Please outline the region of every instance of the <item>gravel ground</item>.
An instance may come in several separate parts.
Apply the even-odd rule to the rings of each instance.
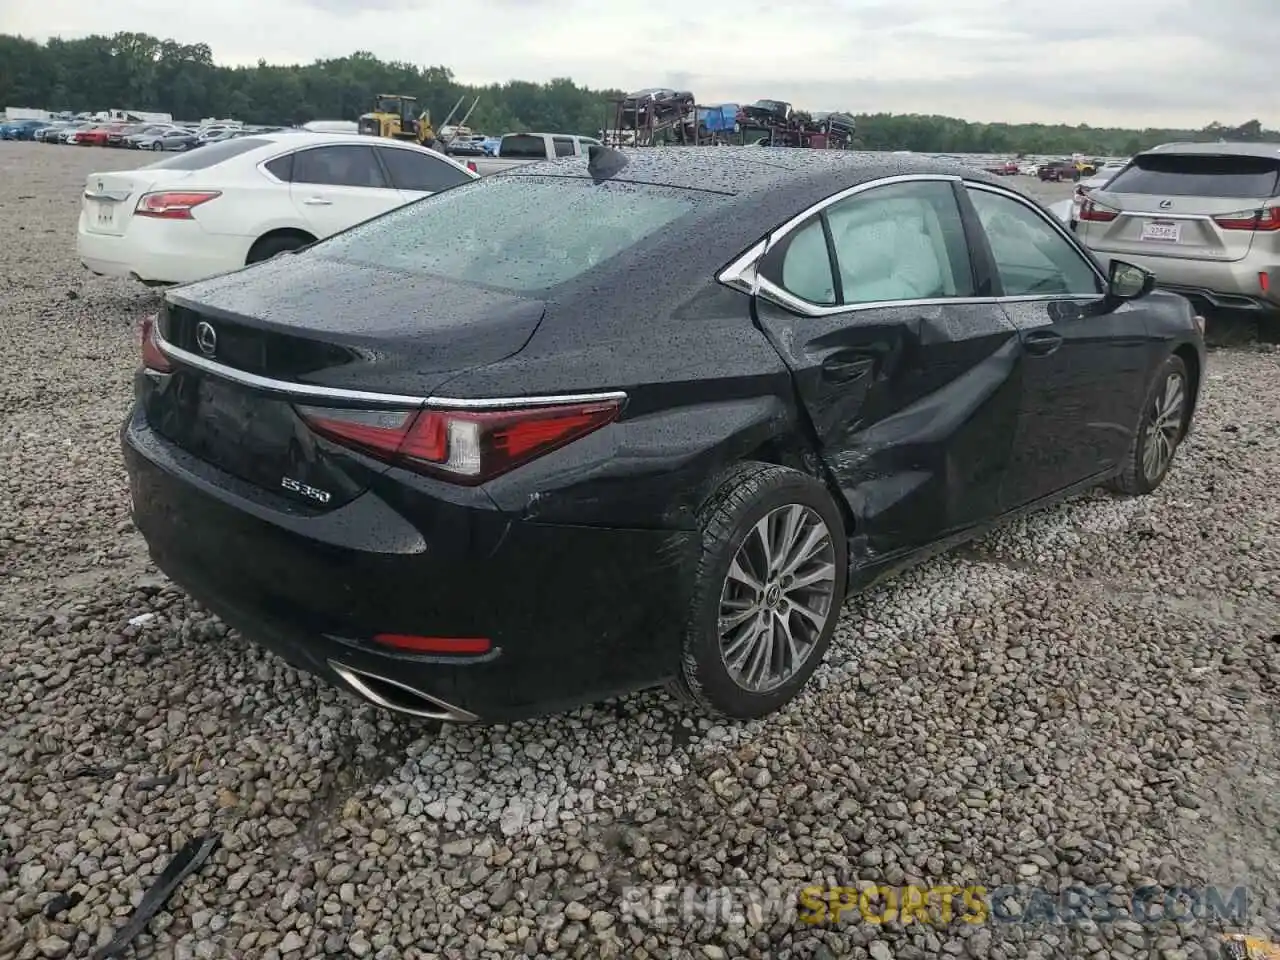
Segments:
[[[850,603],[817,684],[784,715],[743,727],[712,726],[651,694],[539,722],[485,729],[437,728],[386,716],[304,676],[227,630],[158,575],[130,523],[116,434],[128,401],[138,321],[155,303],[154,292],[85,274],[73,254],[79,188],[89,170],[126,167],[136,158],[122,152],[1,143],[0,150],[0,638],[0,958],[84,956],[105,941],[186,839],[217,828],[223,843],[137,941],[138,955],[173,957],[775,957],[1127,957],[1172,960],[1216,955],[1206,923],[1039,925],[805,924],[775,908],[806,884],[1015,883],[1053,892],[1071,884],[1115,885],[1117,898],[1146,883],[1250,885],[1253,932],[1269,934],[1280,888],[1275,707],[1280,670],[1280,509],[1267,492],[1280,488],[1280,354],[1259,348],[1215,352],[1197,429],[1159,495],[1136,502],[1092,494],[1017,524]],[[730,888],[765,899],[731,918],[642,916],[626,889],[662,885]]]

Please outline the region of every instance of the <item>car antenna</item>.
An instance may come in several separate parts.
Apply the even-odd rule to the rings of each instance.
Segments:
[[[588,150],[588,171],[595,182],[599,183],[616,175],[627,165],[629,161],[626,155],[619,151],[600,145],[589,145]]]

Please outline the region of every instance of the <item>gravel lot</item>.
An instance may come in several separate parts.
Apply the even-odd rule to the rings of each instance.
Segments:
[[[305,677],[222,627],[158,575],[130,523],[117,439],[137,354],[135,325],[157,299],[141,286],[89,276],[74,257],[74,224],[85,174],[137,163],[124,151],[1,143],[0,156],[0,738],[0,958],[84,956],[109,937],[186,838],[221,829],[222,845],[137,941],[138,955],[171,957],[778,957],[1217,957],[1207,924],[1056,926],[864,923],[815,928],[765,908],[726,921],[645,921],[623,905],[627,886],[668,884],[770,891],[787,901],[806,884],[1020,883],[1053,891],[1074,883],[1133,889],[1147,883],[1250,885],[1254,933],[1271,933],[1280,891],[1280,747],[1274,712],[1280,671],[1280,506],[1280,354],[1263,348],[1215,351],[1197,429],[1159,495],[1137,502],[1092,494],[1020,523],[852,602],[813,690],[783,715],[738,729],[707,725],[656,693],[516,727],[439,729],[383,715]],[[70,909],[45,908],[60,892],[83,895]]]

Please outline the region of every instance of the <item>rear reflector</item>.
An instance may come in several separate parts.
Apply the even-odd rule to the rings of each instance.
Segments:
[[[1268,272],[1264,271],[1259,271],[1259,277],[1260,289],[1265,294],[1270,292],[1270,276]]]
[[[1105,206],[1086,196],[1082,204],[1078,218],[1082,221],[1097,222],[1111,222],[1118,216],[1119,211]]]
[[[482,483],[583,437],[616,420],[621,411],[621,400],[605,399],[582,403],[488,411],[404,410],[369,410],[298,406],[297,411],[316,433],[338,444],[356,448],[378,459],[468,486]]]
[[[488,653],[493,646],[488,638],[467,638],[433,637],[397,634],[379,634],[374,637],[374,641],[382,645],[409,652],[452,654],[469,654],[474,655]]]
[[[1269,206],[1256,210],[1247,210],[1214,217],[1215,223],[1224,230],[1238,230],[1260,232],[1271,232],[1280,231],[1280,206]]]
[[[193,220],[191,211],[196,207],[220,196],[220,191],[212,191],[182,192],[170,191],[148,193],[139,198],[135,211],[136,216],[164,219]]]
[[[153,315],[144,319],[141,324],[141,348],[143,365],[146,369],[162,373],[170,373],[173,368],[168,358],[161,350],[158,345],[157,317]]]

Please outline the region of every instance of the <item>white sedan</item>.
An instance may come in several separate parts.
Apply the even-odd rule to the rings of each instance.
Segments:
[[[366,136],[289,131],[228,139],[171,156],[137,170],[91,174],[86,181],[78,227],[77,250],[82,263],[95,274],[132,278],[154,285],[190,282],[243,267],[319,240],[411,201],[477,179],[475,170],[416,144]]]

